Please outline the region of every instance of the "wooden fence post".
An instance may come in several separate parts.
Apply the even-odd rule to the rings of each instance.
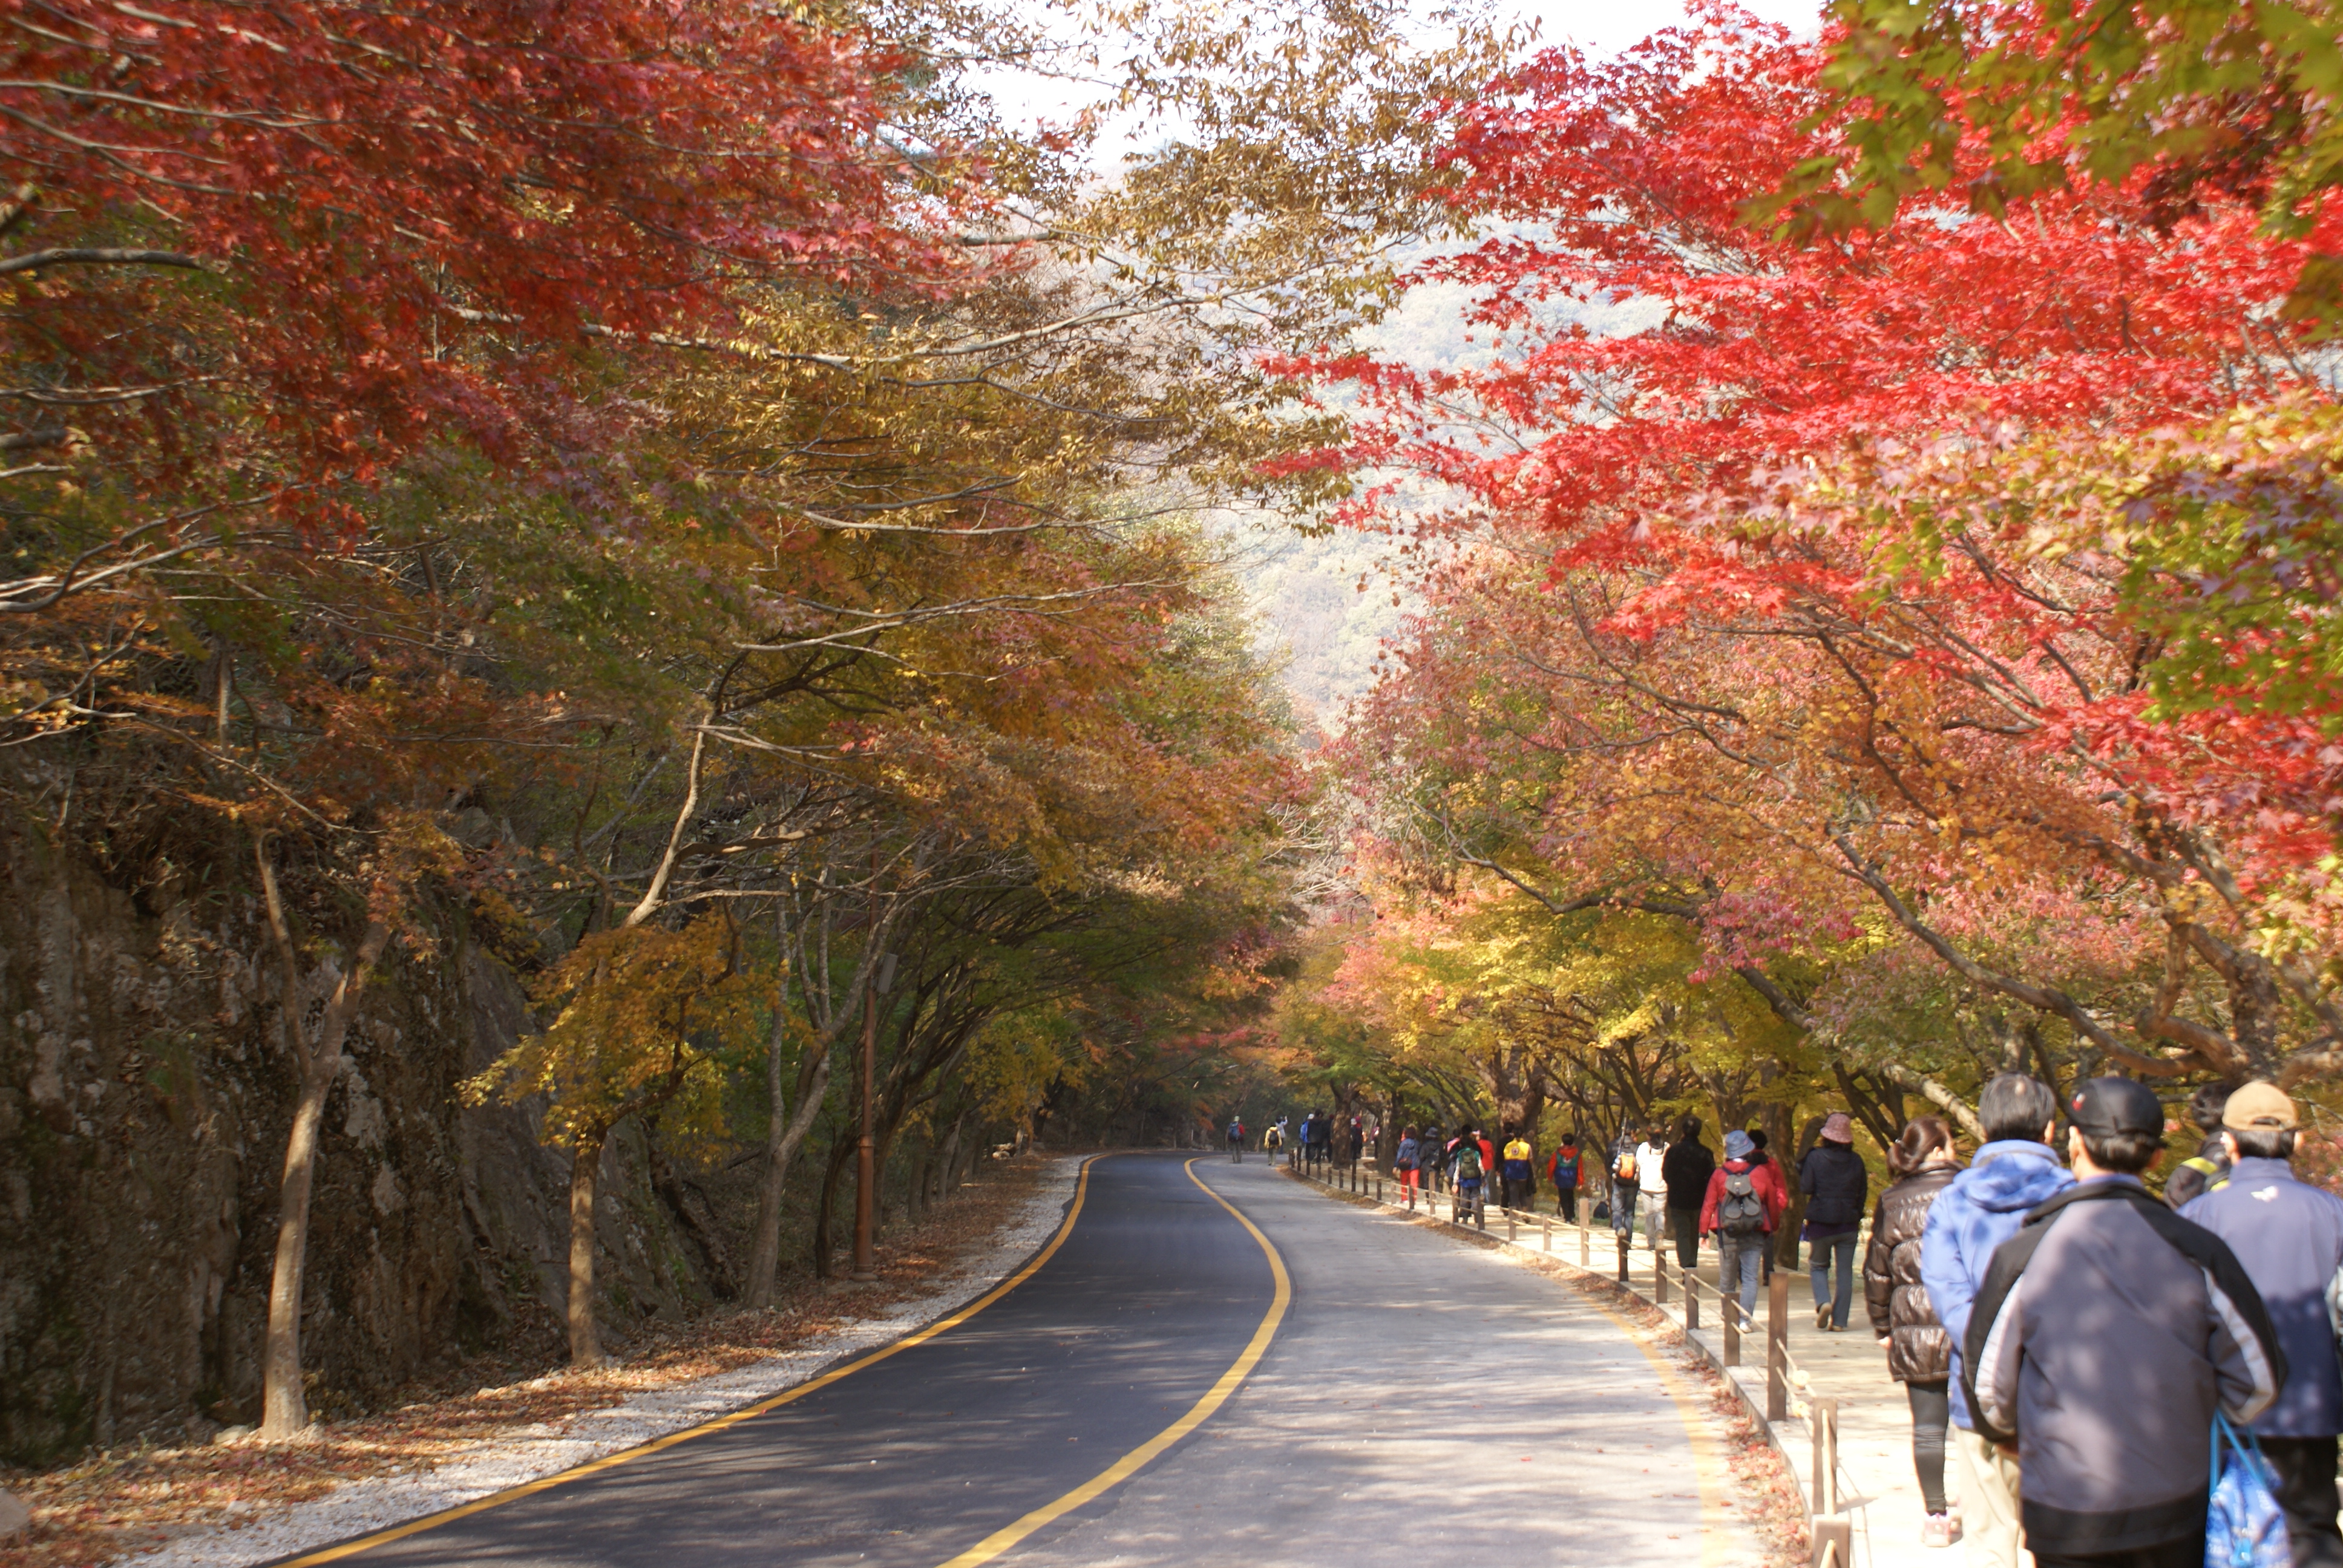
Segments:
[[[1664,1305],[1667,1300],[1666,1263],[1664,1254],[1655,1251],[1653,1255],[1653,1262],[1654,1283],[1654,1303]]]
[[[1813,1442],[1813,1511],[1816,1513],[1836,1513],[1837,1399],[1819,1397],[1810,1399]]]
[[[1728,1282],[1725,1271],[1721,1268],[1719,1297],[1723,1339],[1722,1363],[1728,1368],[1739,1366],[1741,1360],[1741,1332],[1742,1311],[1737,1279],[1737,1261],[1733,1271],[1735,1278]]]
[[[1695,1270],[1687,1271],[1684,1280],[1684,1293],[1687,1332],[1696,1332],[1700,1328],[1699,1290],[1700,1282],[1695,1265]]]
[[[1766,1413],[1769,1422],[1786,1420],[1788,1389],[1787,1350],[1790,1270],[1776,1267],[1768,1292]]]
[[[1632,1232],[1624,1232],[1618,1236],[1617,1282],[1624,1285],[1630,1284],[1630,1273],[1632,1245]]]

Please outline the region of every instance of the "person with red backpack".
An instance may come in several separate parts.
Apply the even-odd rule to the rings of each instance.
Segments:
[[[1775,1164],[1753,1164],[1754,1145],[1747,1132],[1733,1131],[1725,1139],[1725,1161],[1712,1175],[1699,1221],[1702,1239],[1716,1236],[1720,1253],[1719,1294],[1730,1290],[1737,1293],[1744,1319],[1753,1317],[1763,1263],[1771,1236],[1787,1201]]]

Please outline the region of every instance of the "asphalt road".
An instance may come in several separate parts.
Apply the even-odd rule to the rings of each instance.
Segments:
[[[901,1568],[1227,1563],[1424,1567],[1441,1559],[1515,1567],[1757,1562],[1754,1543],[1729,1522],[1706,1428],[1616,1323],[1550,1282],[1422,1225],[1329,1201],[1260,1162],[1200,1159],[1193,1170],[1258,1227],[1267,1244],[1170,1155],[1129,1154],[1092,1163],[1074,1223],[1032,1275],[961,1322],[762,1413],[529,1494],[344,1554],[354,1568],[492,1563],[503,1568],[677,1568],[854,1563]]]

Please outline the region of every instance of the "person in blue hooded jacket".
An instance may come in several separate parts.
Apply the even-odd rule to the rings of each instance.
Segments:
[[[1987,1138],[1968,1167],[1942,1191],[1929,1210],[1922,1240],[1921,1280],[1952,1347],[1949,1389],[1953,1442],[1963,1466],[1961,1527],[1974,1568],[2018,1568],[2020,1528],[2018,1473],[2015,1459],[1977,1432],[1962,1390],[1962,1348],[1976,1298],[1999,1244],[2018,1231],[2027,1211],[2073,1184],[2074,1179],[2050,1146],[2057,1113],[2056,1097],[2047,1086],[2028,1075],[2010,1073],[1989,1080],[1979,1095],[1979,1117]]]

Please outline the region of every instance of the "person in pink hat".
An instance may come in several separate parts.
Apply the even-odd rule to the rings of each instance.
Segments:
[[[1809,1245],[1810,1277],[1818,1328],[1844,1332],[1848,1325],[1855,1289],[1858,1232],[1868,1199],[1868,1171],[1852,1148],[1853,1128],[1849,1116],[1836,1111],[1825,1119],[1817,1145],[1799,1162],[1800,1189],[1807,1200],[1802,1237]]]

